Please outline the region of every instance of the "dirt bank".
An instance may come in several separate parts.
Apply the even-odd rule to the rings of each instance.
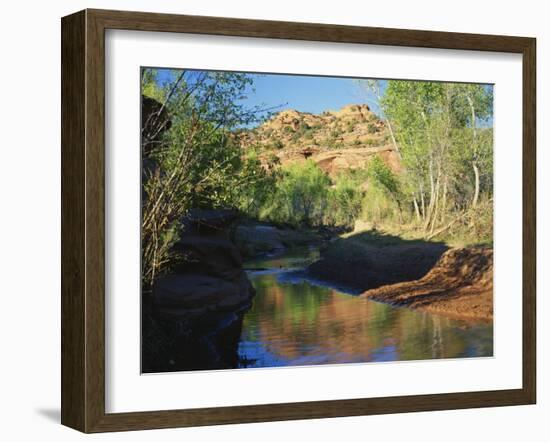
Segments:
[[[308,271],[315,277],[347,286],[360,292],[389,284],[394,284],[400,282],[417,280],[428,273],[447,249],[446,245],[442,243],[419,240],[407,240],[375,230],[369,230],[347,236],[332,242],[321,253],[321,259],[309,266]]]
[[[367,297],[377,301],[403,306],[466,319],[485,320],[493,320],[493,250],[488,248],[463,248],[447,250],[433,268],[423,277],[417,280],[388,285],[366,291],[361,296]]]

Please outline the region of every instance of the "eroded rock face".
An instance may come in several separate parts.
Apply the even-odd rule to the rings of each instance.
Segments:
[[[397,152],[390,146],[384,146],[375,148],[359,148],[355,149],[351,148],[336,150],[330,150],[313,154],[311,158],[321,169],[331,176],[337,176],[341,171],[350,170],[365,169],[370,161],[376,156],[379,156],[394,172],[399,171],[401,167]]]
[[[376,155],[394,172],[400,171],[402,166],[398,152],[396,151],[385,123],[365,104],[352,104],[335,111],[326,111],[320,114],[314,114],[285,109],[258,127],[250,130],[240,132],[234,136],[245,150],[249,147],[262,147],[263,151],[258,157],[267,168],[275,156],[281,165],[313,159],[328,175],[335,176],[342,171],[364,167]]]
[[[362,296],[391,304],[426,310],[436,313],[468,319],[493,320],[493,250],[486,248],[461,248],[448,250],[425,276],[418,280],[389,285],[366,291]]]
[[[175,250],[184,260],[175,268],[173,274],[162,276],[156,280],[152,290],[151,316],[145,324],[144,342],[149,332],[147,345],[144,344],[143,368],[144,372],[172,371],[215,368],[234,368],[238,361],[237,350],[244,313],[249,309],[255,292],[242,266],[242,258],[238,249],[229,238],[228,229],[237,217],[233,211],[193,211],[184,220],[185,232],[175,246]]]

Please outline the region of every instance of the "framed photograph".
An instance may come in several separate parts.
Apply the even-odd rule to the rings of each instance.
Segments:
[[[536,275],[535,38],[95,10],[87,10],[62,18],[62,423],[84,432],[97,432],[530,404],[536,401],[535,288]]]

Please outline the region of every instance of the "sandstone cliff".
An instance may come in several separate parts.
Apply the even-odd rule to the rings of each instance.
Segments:
[[[260,158],[266,161],[275,159],[282,164],[305,161],[309,157],[325,171],[333,176],[344,170],[364,168],[373,157],[377,155],[395,172],[399,171],[401,166],[398,154],[395,150],[385,123],[364,104],[351,104],[337,111],[326,111],[318,115],[290,110],[283,111],[254,129],[241,131],[235,135],[239,143],[246,149],[256,148],[260,153]]]

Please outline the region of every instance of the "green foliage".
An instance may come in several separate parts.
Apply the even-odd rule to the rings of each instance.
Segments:
[[[393,197],[397,198],[400,192],[400,185],[397,177],[381,159],[379,156],[374,156],[368,166],[368,176],[376,183],[388,192]]]
[[[366,178],[358,173],[342,173],[333,182],[312,160],[308,160],[303,163],[290,164],[283,169],[275,185],[275,190],[260,213],[261,218],[269,221],[281,223],[288,223],[297,227],[304,226],[311,227],[327,225],[332,226],[342,226],[351,228],[361,212],[363,194],[360,188],[360,183]]]
[[[366,177],[368,185],[368,189],[362,203],[362,218],[375,223],[388,222],[392,223],[402,221],[402,217],[401,200],[402,196],[401,189],[401,184],[398,176],[392,172],[379,156],[374,156],[367,167]]]
[[[159,102],[164,102],[166,97],[163,89],[159,87],[157,83],[158,71],[157,69],[142,69],[141,74],[141,92],[144,96],[155,99]]]
[[[336,179],[335,185],[330,188],[328,197],[329,205],[329,209],[325,217],[325,223],[329,225],[338,226],[343,226],[349,228],[353,228],[355,220],[360,216],[363,196],[360,187],[360,178],[350,173],[341,173]]]
[[[273,221],[290,223],[296,226],[303,225],[310,226],[319,225],[324,216],[327,206],[327,197],[331,179],[310,159],[302,164],[297,163],[289,165],[282,170],[281,176],[276,184],[273,196],[261,213],[262,217]]]
[[[170,128],[162,133],[149,133],[142,127],[144,174],[143,186],[144,194],[142,235],[144,275],[150,280],[169,263],[169,247],[178,237],[181,217],[191,208],[236,208],[251,217],[301,226],[351,226],[358,217],[377,222],[408,222],[413,220],[429,235],[459,216],[455,234],[489,238],[492,234],[492,220],[482,210],[490,211],[493,188],[492,88],[488,86],[434,82],[392,81],[373,83],[384,124],[392,129],[399,152],[394,154],[401,167],[396,173],[378,156],[374,157],[366,169],[330,177],[311,160],[279,168],[277,155],[267,149],[284,149],[284,144],[269,128],[259,140],[260,130],[248,136],[258,143],[244,150],[239,146],[237,134],[265,119],[269,114],[259,107],[247,107],[245,98],[252,90],[253,76],[241,73],[143,69],[141,73],[141,94],[157,101],[170,119]],[[333,149],[342,148],[342,126],[349,132],[355,129],[355,121],[338,126],[332,113],[324,112],[328,137],[320,145]],[[307,140],[307,144],[319,144],[314,135],[321,129],[318,124],[311,128],[303,122],[295,129],[291,126],[282,127],[283,139]],[[394,145],[394,140],[387,130],[363,142],[355,138],[353,146]],[[371,116],[366,126],[369,134],[378,133],[378,117]]]
[[[368,146],[376,146],[380,144],[376,139],[369,138],[363,142]]]
[[[430,234],[454,219],[464,219],[466,212],[475,212],[479,199],[492,197],[493,185],[493,169],[492,110],[493,96],[492,87],[483,85],[433,82],[388,81],[380,104],[393,129],[405,170],[400,178],[403,193],[410,194],[408,207],[414,207],[416,218],[421,220],[424,230]],[[420,206],[420,201],[425,201],[425,205]],[[476,230],[473,222],[471,231]]]
[[[311,130],[307,130],[309,131],[306,131],[304,135],[304,139],[309,140],[313,139],[313,132]]]
[[[370,134],[375,134],[378,130],[378,129],[375,123],[373,122],[369,122],[367,126],[367,132]]]
[[[169,268],[171,245],[178,237],[182,216],[192,207],[235,207],[252,212],[272,184],[272,176],[262,166],[252,151],[245,155],[237,144],[232,141],[231,131],[261,120],[265,112],[259,107],[248,108],[242,103],[252,83],[252,77],[238,73],[183,71],[178,70],[164,71],[162,84],[158,80],[158,71],[145,68],[142,72],[142,91],[160,101],[170,119],[171,127],[164,133],[147,133],[147,127],[142,128],[142,144],[148,148],[143,150],[145,170],[143,185],[144,195],[142,217],[142,254],[144,284],[151,284],[157,275]]]

